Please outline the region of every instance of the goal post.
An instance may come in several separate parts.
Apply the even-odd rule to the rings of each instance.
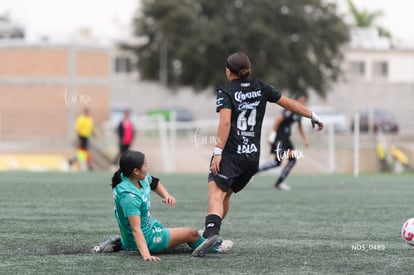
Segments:
[[[353,173],[354,177],[358,177],[359,175],[359,163],[360,155],[359,157],[360,149],[359,151],[360,143],[359,145],[360,127],[359,123],[360,125],[359,113],[355,113],[354,116],[354,128],[353,126],[354,131],[353,140],[354,138],[353,146],[354,150],[353,151],[354,162],[353,163]]]

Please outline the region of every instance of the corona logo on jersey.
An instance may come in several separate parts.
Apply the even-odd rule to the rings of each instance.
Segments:
[[[244,93],[241,91],[239,91],[235,92],[234,97],[237,102],[243,102],[247,99],[258,98],[256,97],[261,97],[261,90],[256,90],[258,91],[253,91],[245,93]]]

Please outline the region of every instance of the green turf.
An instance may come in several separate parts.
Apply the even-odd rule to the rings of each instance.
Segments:
[[[222,237],[234,240],[234,249],[230,254],[208,255],[203,258],[192,258],[186,250],[160,256],[161,262],[144,262],[136,252],[126,252],[107,254],[91,254],[89,248],[118,232],[114,218],[109,173],[0,173],[0,274],[218,274],[355,274],[360,273],[383,274],[413,274],[414,249],[403,242],[400,237],[401,226],[406,219],[414,216],[413,204],[414,184],[413,175],[365,175],[355,178],[346,175],[324,176],[291,176],[288,183],[294,188],[289,192],[276,191],[273,187],[274,175],[258,175],[245,190],[232,197],[230,212],[222,227]],[[154,192],[152,198],[152,214],[169,227],[189,226],[198,229],[202,228],[206,209],[206,175],[161,175],[161,179],[178,202],[175,207],[168,207],[162,204]]]

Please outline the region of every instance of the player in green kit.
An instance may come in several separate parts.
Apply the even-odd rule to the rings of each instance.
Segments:
[[[113,252],[120,249],[129,250],[138,250],[143,259],[149,261],[158,261],[160,258],[151,254],[165,251],[178,245],[187,243],[193,250],[205,240],[192,228],[166,228],[156,219],[152,217],[150,212],[151,204],[150,192],[153,191],[162,198],[163,202],[168,205],[175,205],[176,201],[169,193],[159,179],[152,176],[148,173],[148,168],[145,156],[141,152],[129,150],[123,153],[119,161],[120,167],[118,171],[114,173],[112,180],[112,186],[114,202],[114,214],[119,227],[121,238],[113,238],[96,247],[97,252],[108,250],[108,252]],[[209,252],[226,252],[231,250],[233,243],[230,241],[225,241],[222,245],[214,249],[209,250]],[[120,243],[117,247],[117,242]]]
[[[260,154],[260,139],[262,124],[267,102],[275,103],[293,112],[305,117],[311,118],[312,125],[317,125],[320,131],[323,127],[323,123],[319,120],[318,116],[296,101],[284,96],[272,86],[259,80],[250,79],[251,71],[251,64],[247,55],[242,53],[234,53],[227,58],[225,69],[225,73],[229,83],[217,88],[216,110],[219,114],[219,120],[216,139],[216,146],[210,164],[210,172],[208,178],[208,202],[207,215],[205,219],[205,227],[203,236],[207,239],[193,251],[192,255],[197,257],[204,256],[207,251],[213,247],[219,246],[223,241],[219,234],[222,221],[228,213],[231,194],[241,191],[258,170]]]

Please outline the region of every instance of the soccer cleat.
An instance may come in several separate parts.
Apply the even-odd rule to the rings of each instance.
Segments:
[[[232,250],[233,245],[233,241],[229,240],[223,240],[222,244],[216,248],[216,252],[219,253],[226,253]],[[203,236],[204,230],[205,229],[199,229],[201,230],[197,230],[198,235],[201,237]]]
[[[121,250],[121,237],[118,235],[114,235],[109,239],[95,246],[92,250],[92,252],[97,253],[108,253],[117,252]]]
[[[192,252],[192,256],[197,257],[203,257],[211,248],[216,247],[218,248],[222,243],[223,242],[222,238],[218,235],[214,235],[206,239]]]
[[[276,185],[278,184],[275,184],[275,188],[283,191],[288,191],[292,188],[290,186],[284,183],[279,183],[281,184]]]
[[[222,244],[217,247],[216,250],[217,253],[226,253],[231,251],[233,246],[233,241],[229,240],[223,240]]]

